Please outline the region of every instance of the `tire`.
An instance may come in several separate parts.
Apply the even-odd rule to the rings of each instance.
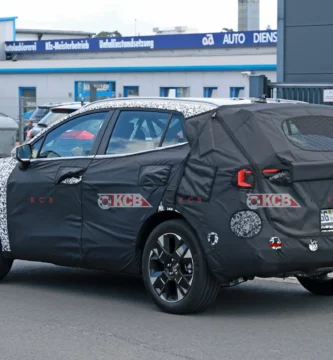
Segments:
[[[7,259],[2,256],[2,255],[0,251],[0,281],[4,279],[10,271],[12,267],[13,263],[13,260],[11,259]]]
[[[322,279],[318,278],[300,277],[297,278],[299,282],[305,289],[314,294],[317,295],[332,296],[333,294],[333,279],[327,277]]]
[[[148,237],[143,253],[142,260],[142,270],[145,287],[158,307],[165,312],[173,314],[183,314],[196,313],[202,311],[216,299],[220,289],[220,285],[214,276],[211,274],[195,233],[189,225],[183,220],[169,220],[157,226]]]

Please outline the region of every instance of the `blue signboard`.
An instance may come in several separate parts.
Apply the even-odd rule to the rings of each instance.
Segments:
[[[266,31],[230,32],[191,34],[160,35],[128,37],[91,38],[77,39],[53,40],[29,41],[21,41],[5,42],[5,49],[6,53],[39,53],[84,52],[117,51],[126,51],[143,50],[148,51],[157,50],[219,48],[228,47],[240,47],[275,46],[277,43],[277,31],[268,30]]]

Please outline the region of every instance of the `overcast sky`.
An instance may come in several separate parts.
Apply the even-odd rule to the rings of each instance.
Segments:
[[[169,0],[165,1],[157,0],[98,0],[94,1],[62,0],[51,1],[47,0],[23,0],[9,1],[1,0],[1,17],[18,16],[17,23],[18,28],[62,29],[67,30],[82,30],[94,32],[119,30],[124,36],[132,36],[135,32],[135,18],[137,33],[142,35],[151,34],[153,27],[161,27],[187,26],[202,32],[219,32],[225,27],[237,29],[237,0],[207,0],[203,1],[187,0]],[[277,29],[277,0],[260,0],[261,14],[260,29],[266,29],[267,25],[271,25],[272,29]]]

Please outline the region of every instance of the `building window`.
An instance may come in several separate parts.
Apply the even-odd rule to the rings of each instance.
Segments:
[[[230,98],[234,98],[243,97],[244,95],[244,87],[230,87]]]
[[[188,87],[161,87],[160,90],[160,96],[163,97],[189,97],[190,95],[190,88]]]
[[[124,97],[132,97],[139,96],[139,86],[124,86]]]
[[[36,108],[36,87],[20,87],[19,90],[19,98],[20,114],[24,114],[24,118],[29,118],[32,113]]]
[[[116,96],[115,87],[115,82],[95,81],[75,81],[75,101],[93,102],[93,101],[111,98]]]
[[[207,98],[212,98],[217,97],[217,89],[219,88],[215,87],[204,87],[204,97]]]

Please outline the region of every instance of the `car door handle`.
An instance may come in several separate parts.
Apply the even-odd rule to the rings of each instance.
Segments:
[[[60,167],[56,176],[55,183],[55,184],[59,184],[74,185],[80,183],[82,180],[85,169],[84,168],[74,167]]]

